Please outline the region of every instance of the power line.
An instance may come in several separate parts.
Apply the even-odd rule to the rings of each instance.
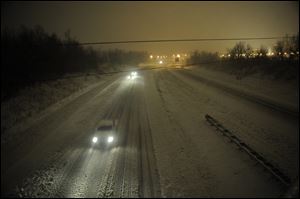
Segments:
[[[99,42],[89,42],[73,44],[65,44],[68,45],[97,45],[116,44],[137,43],[154,43],[173,42],[194,42],[213,41],[225,41],[244,40],[270,40],[286,38],[287,37],[255,37],[257,38],[251,37],[247,37],[249,38],[215,38],[197,39],[180,39],[162,40],[135,40],[121,41],[117,41]]]

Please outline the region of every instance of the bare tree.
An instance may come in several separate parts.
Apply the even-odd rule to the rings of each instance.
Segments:
[[[258,52],[260,56],[265,57],[266,57],[266,56],[268,52],[268,50],[265,46],[261,45],[259,51]]]
[[[232,58],[236,58],[238,59],[242,58],[242,55],[245,54],[246,54],[246,50],[245,43],[240,41],[241,42],[236,43],[234,47],[231,50],[230,48],[230,53],[232,56]]]
[[[298,51],[299,53],[299,33],[296,35],[294,35],[290,37],[287,35],[281,40],[277,41],[275,47],[274,45],[274,49],[277,55],[279,55],[283,56],[284,52],[296,54]]]
[[[284,48],[284,42],[280,40],[281,41],[277,41],[275,47],[274,45],[274,49],[277,55],[279,55],[281,58],[283,56]]]
[[[253,51],[253,49],[250,44],[247,44],[246,51],[246,56],[248,59]]]

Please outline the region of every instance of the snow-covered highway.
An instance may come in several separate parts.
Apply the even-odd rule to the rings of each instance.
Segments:
[[[141,70],[135,79],[128,79],[126,73],[115,74],[99,80],[98,85],[45,117],[21,132],[17,132],[21,136],[10,142],[1,144],[1,196],[34,197],[279,197],[288,189],[243,153],[216,132],[205,120],[205,114],[212,115],[237,134],[236,135],[284,172],[291,180],[295,180],[299,173],[299,146],[298,117],[287,117],[280,112],[233,95],[190,77],[187,73],[194,73],[191,71],[168,69],[159,69],[155,70]],[[103,148],[93,145],[92,140],[97,124],[102,120],[117,121],[114,143],[111,147]]]

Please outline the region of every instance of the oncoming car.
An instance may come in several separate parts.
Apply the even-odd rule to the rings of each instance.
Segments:
[[[102,120],[97,124],[94,135],[92,139],[92,144],[96,146],[103,147],[109,147],[113,146],[116,142],[116,129],[117,121],[115,120]]]
[[[131,74],[127,76],[127,79],[135,79],[137,76],[137,72],[133,71],[135,72],[131,72]]]

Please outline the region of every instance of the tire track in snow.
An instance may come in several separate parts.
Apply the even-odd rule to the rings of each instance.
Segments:
[[[143,80],[138,80],[127,90],[123,97],[121,97],[113,103],[115,108],[111,109],[110,113],[106,113],[106,117],[115,118],[116,115],[119,115],[118,130],[120,141],[117,154],[111,167],[110,173],[106,178],[108,186],[106,192],[99,194],[99,196],[110,197],[160,197],[160,188],[157,170],[152,143],[152,138],[149,136],[150,132],[149,122],[147,118],[146,104],[144,98],[144,92],[143,87],[137,82]]]
[[[187,164],[193,165],[194,162],[191,160],[193,156],[193,148],[195,148],[192,143],[193,143],[191,139],[186,133],[180,123],[173,115],[172,111],[168,108],[167,101],[164,97],[164,95],[172,95],[170,91],[170,89],[162,89],[162,84],[167,87],[166,79],[168,81],[165,76],[163,77],[161,73],[165,75],[166,71],[164,70],[162,71],[158,71],[154,76],[155,86],[158,91],[159,96],[162,102],[163,107],[165,111],[173,129],[173,132],[177,132],[183,143],[180,144],[180,153],[182,153],[178,155],[183,155],[189,158],[184,160],[188,161],[187,162]],[[208,168],[207,168],[203,165],[202,164],[202,169],[197,169],[197,174],[200,176],[205,176],[204,179],[205,177],[206,184],[198,188],[203,190],[201,191],[207,195],[204,196],[208,197],[211,196],[212,191],[210,186],[208,186],[209,182],[207,181],[211,175]],[[186,181],[187,182],[183,184],[189,184],[188,182],[189,180],[184,176],[182,176],[182,180]],[[175,88],[179,88],[181,87],[177,87]],[[178,197],[177,194],[176,197]]]
[[[143,104],[145,105],[138,110],[144,110],[140,113],[142,113],[144,117],[144,122],[140,122],[140,124],[144,124],[145,126],[140,128],[144,130],[145,131],[139,131],[139,136],[145,137],[144,138],[144,142],[145,148],[144,150],[146,154],[148,174],[149,183],[150,191],[149,195],[144,194],[143,196],[146,197],[161,197],[160,182],[159,176],[157,168],[155,153],[153,144],[152,131],[150,125],[150,124],[145,96],[145,91],[142,96],[142,103],[139,104]],[[141,137],[140,140],[142,140]]]

